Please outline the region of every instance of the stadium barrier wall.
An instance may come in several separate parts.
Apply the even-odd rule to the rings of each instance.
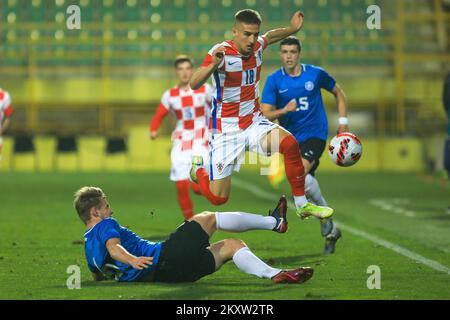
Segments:
[[[81,136],[77,138],[78,151],[60,153],[56,151],[56,138],[49,136],[34,136],[35,151],[17,154],[14,153],[14,141],[11,137],[4,138],[3,158],[0,162],[0,171],[23,171],[34,172],[57,171],[87,172],[92,171],[131,171],[135,172],[149,171],[170,172],[170,160],[171,142],[169,137],[160,137],[156,140],[149,141],[147,127],[136,127],[131,129],[128,138],[128,151],[115,154],[106,154],[106,138],[99,136]],[[361,137],[363,146],[363,155],[358,163],[352,167],[342,168],[331,162],[326,149],[322,157],[320,172],[376,172],[381,171],[404,172],[419,172],[425,170],[424,149],[420,140],[416,138],[400,138],[382,139]],[[254,171],[263,174],[269,166],[270,159],[254,154],[247,153],[245,163],[241,166],[241,171]]]

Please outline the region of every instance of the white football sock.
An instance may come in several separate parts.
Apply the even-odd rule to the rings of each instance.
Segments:
[[[252,253],[248,247],[244,247],[239,250],[233,255],[233,260],[236,266],[242,271],[248,274],[251,274],[261,278],[265,278],[270,279],[282,271],[282,270],[271,267],[265,263],[260,259]]]
[[[296,208],[299,208],[305,205],[307,202],[306,196],[294,196],[294,201]]]
[[[216,225],[217,229],[230,232],[240,232],[257,229],[262,230],[273,230],[275,227],[277,222],[275,218],[271,216],[263,216],[254,214],[239,212],[216,212]]]
[[[323,196],[322,196],[318,181],[315,177],[308,173],[305,179],[305,192],[312,201],[316,204],[320,206],[327,206],[327,204]]]

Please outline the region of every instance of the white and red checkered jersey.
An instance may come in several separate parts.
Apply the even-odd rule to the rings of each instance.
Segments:
[[[222,133],[243,130],[247,128],[252,124],[254,116],[260,115],[259,96],[259,86],[263,51],[268,45],[267,38],[260,36],[254,47],[253,53],[248,58],[241,55],[231,40],[225,41],[214,46],[208,53],[203,61],[202,66],[208,66],[212,61],[212,52],[217,48],[221,46],[225,46],[225,55],[222,62],[213,74],[213,107],[209,126],[213,133]]]
[[[208,121],[210,112],[212,95],[212,89],[209,84],[205,84],[197,90],[192,90],[191,88],[181,89],[178,87],[174,87],[164,92],[159,108],[162,108],[173,113],[177,118],[175,129],[172,134],[172,139],[175,145],[179,143],[182,151],[186,151],[191,150],[197,146],[208,146]],[[155,117],[152,122],[151,127],[151,131],[155,131],[159,125],[158,121],[155,123]]]
[[[11,103],[11,97],[9,93],[5,91],[0,88],[0,127],[1,129],[2,122],[4,117],[10,117],[13,111]]]

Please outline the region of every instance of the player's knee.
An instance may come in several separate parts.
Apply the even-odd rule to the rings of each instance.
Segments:
[[[292,153],[299,153],[299,146],[297,141],[293,135],[289,135],[285,137],[284,137],[280,144],[280,153],[282,153],[284,155]]]
[[[216,216],[214,212],[206,211],[204,211],[200,213],[195,215],[193,219],[194,220],[203,224],[211,225],[215,226],[216,224]]]
[[[230,253],[231,257],[236,252],[242,248],[248,246],[242,240],[234,238],[230,238],[225,240],[225,246]]]
[[[212,204],[217,206],[225,204],[228,200],[228,197],[222,197],[216,196],[212,198],[211,201]]]
[[[216,224],[216,216],[215,212],[205,211],[201,213],[201,214],[209,225],[215,226]]]

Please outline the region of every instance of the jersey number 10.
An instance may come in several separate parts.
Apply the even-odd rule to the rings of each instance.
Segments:
[[[245,85],[249,85],[254,83],[254,70],[252,69],[248,70],[245,70]]]

